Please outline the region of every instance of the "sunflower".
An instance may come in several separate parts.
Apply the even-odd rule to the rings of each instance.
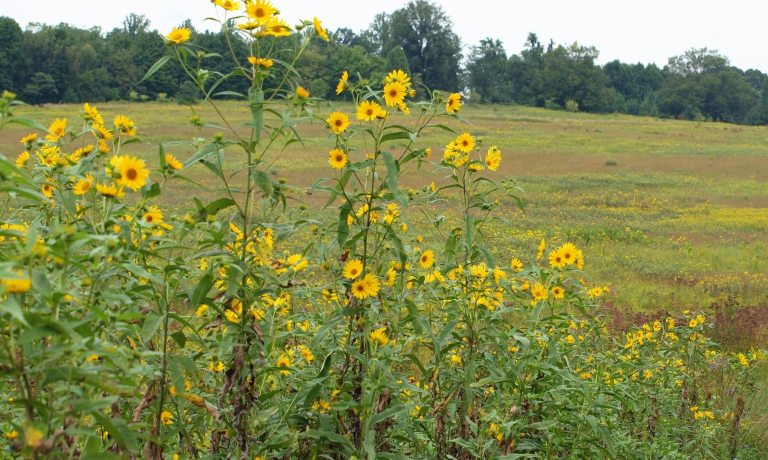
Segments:
[[[25,293],[29,291],[31,287],[31,280],[28,276],[24,276],[22,272],[18,272],[18,276],[11,278],[4,278],[0,279],[0,283],[5,289],[5,293],[16,294],[21,293]]]
[[[103,124],[104,122],[102,117],[96,108],[96,107],[92,106],[88,103],[84,103],[83,108],[84,112],[83,117],[86,121],[90,121],[96,124]]]
[[[83,195],[87,193],[92,188],[93,184],[93,177],[91,174],[87,174],[85,178],[81,178],[73,187],[73,193],[76,195]]]
[[[56,118],[51,124],[49,128],[49,133],[44,137],[50,142],[57,142],[64,136],[66,132],[67,122],[67,118]]]
[[[309,98],[310,94],[308,90],[305,88],[301,86],[297,86],[296,93],[296,94],[299,98],[300,99],[305,99]]]
[[[398,81],[393,81],[384,85],[384,98],[385,102],[388,107],[399,106],[404,103],[405,94],[407,89],[404,84]]]
[[[254,66],[266,68],[271,68],[273,65],[273,61],[270,59],[266,58],[262,58],[253,56],[249,56],[248,58],[248,62]]]
[[[345,70],[342,74],[336,88],[336,94],[339,95],[347,88],[348,84],[348,80],[349,76],[348,71]]]
[[[278,359],[276,363],[276,367],[285,369],[279,372],[283,375],[289,375],[290,371],[289,369],[292,365],[292,361],[290,355],[287,353],[282,353]]]
[[[365,101],[358,105],[356,119],[363,121],[373,121],[373,120],[386,117],[386,112],[382,109],[381,105],[374,101]]]
[[[118,131],[122,134],[128,136],[135,136],[136,134],[135,124],[132,120],[127,117],[121,115],[117,115],[114,120],[114,124]]]
[[[20,141],[21,144],[31,144],[38,140],[38,134],[36,133],[32,133],[22,138]]]
[[[502,151],[495,146],[491,146],[488,151],[486,155],[485,162],[488,169],[492,171],[496,171],[500,165],[502,157]]]
[[[563,288],[559,286],[554,286],[551,291],[554,298],[557,299],[563,299],[565,294],[565,292]]]
[[[370,340],[375,343],[376,343],[380,346],[385,346],[389,343],[389,339],[386,332],[387,327],[385,326],[374,330],[369,335]]]
[[[180,170],[183,168],[183,164],[174,156],[171,154],[165,154],[164,159],[167,166],[171,169],[176,170]]]
[[[175,28],[165,37],[169,42],[177,45],[188,41],[191,35],[191,31],[188,28],[182,27],[180,28]]]
[[[114,184],[96,184],[96,188],[97,192],[103,196],[110,198],[121,198],[125,195],[123,187],[118,187]]]
[[[52,198],[55,187],[51,184],[47,182],[41,186],[41,192],[48,198]]]
[[[550,252],[549,257],[549,262],[551,267],[560,269],[564,268],[566,264],[561,249],[557,249]]]
[[[277,9],[269,1],[260,0],[246,2],[246,15],[257,24],[262,26],[267,24],[274,15],[278,13]]]
[[[540,283],[535,283],[531,288],[531,293],[535,301],[540,301],[548,299],[548,292],[546,288]]]
[[[342,274],[345,278],[352,280],[358,277],[362,273],[363,269],[363,265],[361,261],[357,259],[349,259],[345,264],[343,269]]]
[[[30,158],[30,152],[25,150],[18,155],[15,161],[15,164],[17,168],[21,168],[25,166],[29,160]]]
[[[339,170],[343,169],[347,162],[347,157],[343,150],[339,149],[335,149],[329,152],[329,159],[328,161],[331,167],[335,169],[339,169]]]
[[[316,17],[314,17],[313,22],[315,31],[320,38],[327,42],[330,42],[330,38],[328,35],[327,31],[323,28],[320,20]]]
[[[326,120],[331,130],[335,134],[341,134],[349,127],[350,123],[348,116],[341,112],[337,111],[330,114]]]
[[[433,250],[426,250],[421,254],[420,259],[420,264],[422,268],[427,269],[433,265],[435,261],[435,256]]]
[[[448,98],[446,104],[446,113],[453,114],[459,111],[462,106],[462,96],[458,93],[452,93]]]
[[[113,140],[113,135],[112,131],[106,129],[106,127],[102,124],[94,124],[92,127],[95,136],[102,140]]]
[[[152,206],[143,214],[143,221],[148,224],[153,225],[157,225],[163,223],[163,214],[161,210],[156,206]]]
[[[510,265],[511,267],[515,272],[519,272],[523,270],[523,265],[521,261],[517,258],[513,258]]]
[[[149,174],[149,169],[147,169],[144,161],[136,157],[128,156],[115,156],[110,162],[120,176],[117,180],[118,185],[127,187],[137,191],[146,185]]]
[[[564,261],[564,265],[571,265],[577,262],[577,253],[579,250],[571,243],[569,242],[562,245],[559,250],[561,253]]]
[[[265,37],[267,36],[278,37],[291,36],[291,29],[286,22],[281,19],[274,17],[272,17],[262,30],[257,33],[257,37]]]
[[[471,153],[475,146],[475,138],[470,134],[465,132],[460,135],[454,140],[453,145],[456,149],[462,152],[467,153]]]
[[[409,76],[402,70],[397,69],[392,71],[385,77],[384,82],[385,84],[395,82],[399,82],[404,86],[406,91],[410,89],[411,85],[411,81]]]
[[[173,424],[173,414],[167,410],[162,412],[160,417],[162,425],[169,425]]]
[[[214,0],[214,3],[220,7],[228,11],[235,11],[239,10],[241,6],[239,1],[233,0]]]

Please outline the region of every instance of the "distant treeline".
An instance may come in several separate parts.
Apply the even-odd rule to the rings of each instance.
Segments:
[[[369,28],[357,33],[345,28],[333,32],[331,44],[315,39],[295,66],[313,96],[332,98],[338,77],[344,70],[378,82],[390,70],[397,67],[410,73],[416,83],[434,89],[463,92],[473,102],[517,104],[604,113],[614,112],[698,120],[710,120],[749,124],[768,124],[768,75],[753,69],[744,71],[730,65],[726,57],[705,48],[691,50],[669,59],[667,66],[630,64],[614,61],[601,66],[595,64],[599,52],[593,46],[542,44],[536,34],[530,33],[521,54],[507,55],[501,42],[488,37],[472,48],[469,56],[462,56],[461,42],[444,10],[426,0],[415,0],[391,14],[378,14]],[[134,13],[125,19],[122,26],[104,34],[99,28],[84,30],[62,24],[55,26],[33,24],[23,31],[15,20],[0,16],[0,88],[14,91],[27,103],[102,101],[122,99],[139,100],[175,100],[186,104],[200,98],[200,90],[190,83],[179,66],[166,65],[148,81],[139,81],[155,61],[169,52],[162,35],[150,29],[149,20]],[[247,91],[247,80],[232,74],[233,55],[243,64],[251,52],[243,41],[214,32],[196,32],[188,20],[185,26],[193,30],[192,42],[213,54],[189,57],[202,60],[201,68],[211,71],[210,85],[227,76],[215,90],[225,98]],[[306,30],[282,40],[299,40],[311,31]]]

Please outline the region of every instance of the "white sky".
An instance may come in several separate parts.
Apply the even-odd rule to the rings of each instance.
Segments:
[[[583,45],[594,45],[600,52],[600,64],[616,59],[629,63],[655,63],[662,68],[670,56],[678,55],[693,47],[715,49],[730,58],[732,64],[743,69],[755,68],[768,73],[768,53],[763,49],[766,39],[765,19],[768,15],[768,0],[645,0],[641,1],[599,0],[528,0],[524,1],[480,0],[440,0],[433,2],[442,6],[454,23],[456,33],[462,38],[465,49],[488,37],[501,40],[509,53],[519,53],[529,32],[535,32],[545,46],[552,38],[556,44],[569,44],[577,41]],[[209,0],[119,0],[0,0],[0,15],[13,17],[24,29],[29,21],[53,24],[64,22],[80,27],[100,26],[104,32],[120,26],[124,18],[131,12],[145,15],[151,22],[151,28],[165,32],[189,17],[198,29],[212,28],[202,19],[217,14]],[[377,13],[390,12],[406,4],[408,0],[334,0],[322,2],[318,0],[272,0],[289,23],[318,16],[329,29],[347,27],[357,31],[368,27]]]

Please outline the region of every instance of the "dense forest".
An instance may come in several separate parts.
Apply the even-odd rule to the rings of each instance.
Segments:
[[[330,43],[313,41],[295,66],[313,96],[331,97],[340,74],[345,70],[372,80],[380,79],[389,69],[400,68],[413,75],[415,81],[433,89],[462,91],[470,102],[509,103],[603,113],[615,112],[696,120],[710,120],[749,124],[768,124],[768,75],[753,69],[744,71],[730,65],[728,58],[707,48],[692,49],[670,58],[666,66],[623,63],[617,60],[597,66],[598,50],[590,46],[542,43],[536,33],[530,33],[520,54],[507,55],[502,42],[490,37],[471,47],[465,57],[461,40],[454,32],[451,20],[439,6],[426,0],[415,0],[391,14],[378,14],[368,29],[357,32],[344,28],[334,31]],[[55,26],[33,23],[23,30],[13,18],[0,17],[0,89],[10,89],[28,103],[70,102],[118,100],[173,100],[188,104],[200,97],[200,91],[185,79],[181,67],[168,65],[150,79],[142,82],[141,78],[156,60],[169,52],[162,34],[150,28],[149,20],[134,13],[124,20],[122,26],[105,33],[98,28],[85,30],[61,24]],[[250,52],[244,40],[230,39],[221,32],[195,31],[189,22],[184,25],[192,30],[192,43],[211,52],[190,57],[205,61],[203,67],[220,79],[234,56],[244,63]],[[224,79],[216,93],[228,98],[243,90],[244,79]],[[300,40],[300,33],[282,40]]]

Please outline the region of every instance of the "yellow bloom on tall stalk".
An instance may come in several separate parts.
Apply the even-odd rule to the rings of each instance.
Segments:
[[[314,17],[313,22],[315,31],[319,37],[327,42],[330,42],[330,38],[328,35],[327,30],[325,30],[322,26],[321,21],[316,17]]]
[[[435,261],[435,256],[433,250],[426,250],[421,254],[420,259],[420,264],[422,268],[427,269],[433,265]]]
[[[397,81],[392,82],[388,83],[384,86],[384,98],[385,102],[388,107],[399,106],[404,103],[404,99],[406,94],[407,89],[401,82]]]
[[[369,273],[364,278],[354,282],[351,287],[352,294],[357,298],[361,300],[369,297],[373,297],[377,296],[380,288],[380,284],[375,274]]]
[[[30,277],[25,275],[21,272],[17,272],[18,276],[10,278],[4,278],[0,279],[0,283],[3,287],[5,292],[10,294],[25,293],[29,291],[31,287],[31,281]]]
[[[531,288],[531,293],[535,301],[542,301],[548,299],[548,293],[546,288],[540,283],[535,283]]]
[[[173,414],[167,410],[162,412],[160,416],[161,422],[164,425],[169,425],[173,424]]]
[[[386,332],[387,328],[386,326],[373,330],[369,335],[370,340],[375,343],[376,343],[380,346],[385,346],[389,343],[389,339]]]
[[[343,169],[347,162],[347,157],[344,151],[340,149],[334,149],[329,152],[329,159],[328,161],[331,167],[335,169],[339,169],[339,170]]]
[[[144,160],[131,156],[114,156],[110,162],[120,176],[116,181],[118,185],[130,188],[134,191],[137,191],[146,185],[150,171],[146,167]]]
[[[356,118],[361,121],[372,121],[377,119],[386,118],[386,111],[384,111],[380,104],[374,101],[364,101],[357,107],[357,113]]]
[[[347,88],[349,76],[348,71],[345,70],[342,74],[336,88],[336,94],[339,95]]]
[[[122,134],[128,136],[132,136],[136,135],[135,123],[127,117],[121,115],[117,115],[114,120],[114,124],[118,131]]]
[[[188,28],[182,27],[180,28],[175,28],[165,37],[169,42],[177,45],[186,42],[191,38],[191,32]]]
[[[81,178],[73,187],[73,193],[78,196],[86,194],[92,188],[94,179],[91,174],[87,174],[85,178]]]
[[[94,124],[92,127],[95,136],[102,140],[113,140],[113,135],[112,131],[108,130],[103,124]]]
[[[539,244],[536,258],[540,260],[543,256],[545,252],[546,248],[546,243],[544,239],[541,239],[540,243]]]
[[[48,129],[49,133],[44,137],[50,142],[57,142],[64,136],[66,132],[67,122],[67,118],[56,118],[51,124]]]
[[[156,206],[152,206],[143,214],[143,221],[150,225],[157,225],[163,223],[163,214],[161,210]]]
[[[164,159],[166,164],[170,169],[175,170],[180,170],[183,168],[183,164],[174,156],[171,154],[165,154]]]
[[[397,82],[403,85],[406,91],[410,90],[411,85],[411,81],[409,76],[403,71],[398,69],[394,69],[385,77],[384,81],[385,85],[393,82]]]
[[[290,36],[292,31],[290,27],[286,22],[281,19],[274,17],[273,16],[263,28],[262,30],[257,33],[257,37],[267,37],[265,36],[279,37]]]
[[[301,86],[297,86],[296,93],[297,96],[301,99],[306,99],[310,97],[310,95],[309,91],[305,88]]]
[[[29,160],[30,158],[30,152],[25,150],[18,155],[15,161],[15,164],[17,168],[21,168],[25,166]]]
[[[563,288],[559,286],[554,286],[551,291],[555,299],[563,299],[565,294],[565,292]]]
[[[485,162],[488,169],[492,171],[496,171],[499,167],[502,159],[502,151],[495,146],[491,146],[488,151],[486,155]]]
[[[270,68],[273,66],[273,61],[270,59],[266,58],[262,58],[253,56],[249,56],[248,58],[248,62],[252,65],[257,67]]]
[[[350,121],[347,115],[341,112],[337,111],[330,114],[326,121],[328,123],[329,127],[334,134],[340,134],[344,132],[350,125]]]
[[[86,121],[90,121],[95,124],[103,125],[104,122],[102,117],[96,107],[92,106],[88,103],[84,103],[83,108],[84,114],[83,112],[83,117]]]
[[[266,25],[273,16],[278,13],[277,9],[268,1],[264,0],[246,1],[246,16],[261,26]]]
[[[551,267],[561,269],[567,265],[563,256],[562,248],[559,248],[550,252],[549,257],[549,263]]]
[[[96,189],[99,194],[106,197],[111,198],[123,198],[125,194],[123,187],[118,187],[114,184],[96,184]]]
[[[52,198],[55,187],[51,184],[47,182],[41,186],[41,192],[48,198]]]
[[[458,93],[452,93],[448,98],[446,105],[446,113],[453,114],[458,112],[462,106],[462,96]]]
[[[22,138],[20,141],[21,144],[31,144],[38,140],[38,134],[36,133],[32,133]]]
[[[352,280],[357,278],[362,273],[363,269],[363,265],[361,261],[357,259],[349,259],[345,264],[343,269],[342,274],[345,278]]]
[[[475,138],[469,133],[464,132],[460,135],[454,140],[453,145],[456,149],[462,152],[467,153],[471,153],[475,146]]]
[[[214,3],[218,6],[228,11],[236,11],[240,9],[241,5],[239,1],[233,0],[214,0]]]

